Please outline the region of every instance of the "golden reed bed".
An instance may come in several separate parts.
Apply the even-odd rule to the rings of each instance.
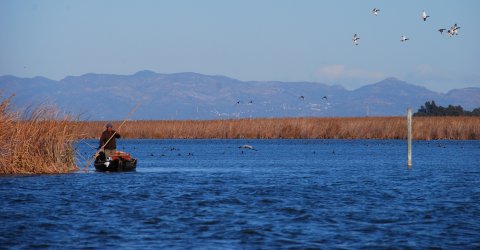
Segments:
[[[200,121],[196,120],[178,121],[127,121],[119,132],[124,138],[173,139],[196,139],[207,138],[230,139],[248,138],[265,139],[275,139],[279,138],[292,139],[407,139],[406,117],[369,117],[347,118],[267,118],[249,119],[215,120]],[[413,117],[413,139],[420,140],[452,139],[459,140],[471,140],[480,139],[480,117]],[[82,138],[98,138],[103,130],[106,122],[102,121],[90,122],[79,122],[76,127],[80,130],[76,134],[82,134]],[[120,125],[122,121],[112,122],[115,128]]]
[[[68,116],[60,115],[55,107],[44,106],[25,113],[16,112],[9,110],[10,99],[5,99],[0,102],[0,175],[7,174],[28,174],[51,173],[67,173],[78,169],[75,165],[76,157],[76,153],[74,149],[74,143],[80,137],[75,132],[79,124],[73,122]]]
[[[124,138],[175,139],[194,139],[207,138],[230,139],[248,138],[265,139],[302,139],[406,139],[406,117],[363,117],[361,118],[270,118],[202,121],[195,120],[183,121],[127,121],[119,132]],[[53,107],[44,106],[32,109],[28,112],[15,112],[10,109],[10,98],[0,100],[0,175],[7,174],[66,173],[77,170],[76,161],[75,142],[84,138],[98,138],[104,129],[105,121],[82,122],[60,113]],[[451,139],[460,140],[480,140],[480,117],[414,117],[413,124],[413,138],[417,140]],[[122,121],[112,122],[117,129]]]

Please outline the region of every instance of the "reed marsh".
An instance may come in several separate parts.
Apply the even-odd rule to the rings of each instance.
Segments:
[[[156,139],[205,139],[209,138],[226,139],[241,139],[245,138],[254,139],[407,139],[406,117],[344,117],[326,118],[268,118],[246,119],[216,120],[163,120],[153,121],[145,120],[127,121],[119,132],[123,138]],[[106,121],[79,121],[59,112],[57,108],[47,105],[35,108],[25,112],[13,111],[10,107],[11,98],[2,98],[0,102],[0,175],[9,174],[67,173],[78,170],[76,157],[75,142],[80,139],[97,138],[105,128]],[[413,117],[413,139],[418,140],[437,140],[441,139],[456,140],[480,140],[480,117]],[[114,129],[120,125],[123,121],[113,121]]]
[[[72,117],[62,114],[53,106],[44,105],[44,106],[33,108],[28,111],[21,112],[11,110],[10,105],[11,98],[8,98],[0,100],[0,175],[9,174],[14,174],[67,173],[76,170],[76,154],[74,146],[75,141],[81,136],[76,134],[78,123],[73,122]]]
[[[267,118],[220,120],[193,120],[127,121],[119,132],[124,138],[167,139],[202,139],[206,138],[235,139],[249,138],[254,139],[389,139],[407,139],[406,117],[342,117],[340,118]],[[413,138],[417,140],[435,140],[442,139],[465,140],[480,139],[480,117],[413,117]],[[93,121],[91,122],[79,122],[78,133],[83,135],[87,138],[98,138],[107,122],[101,121]],[[114,128],[118,127],[121,121],[113,122]]]

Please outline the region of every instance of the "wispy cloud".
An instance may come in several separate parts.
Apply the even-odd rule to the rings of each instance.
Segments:
[[[434,74],[434,70],[432,66],[427,64],[419,64],[421,65],[417,65],[415,69],[415,73],[419,76],[429,76],[433,74]]]
[[[480,73],[473,71],[472,72],[466,71],[460,71],[456,69],[444,68],[435,67],[430,64],[419,64],[414,66],[402,76],[400,76],[403,80],[426,87],[432,90],[443,92],[447,92],[453,89],[459,88],[474,87],[480,87]]]
[[[343,80],[350,81],[354,80],[361,81],[374,81],[383,79],[385,76],[382,72],[374,71],[369,71],[364,69],[358,68],[349,68],[344,65],[340,64],[335,64],[331,65],[321,66],[316,72],[316,76],[320,78],[321,80],[332,81],[337,83]]]

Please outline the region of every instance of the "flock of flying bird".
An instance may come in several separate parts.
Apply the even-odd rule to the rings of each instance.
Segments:
[[[443,28],[437,30],[442,34],[443,34],[443,32],[447,30],[448,35],[451,37],[451,36],[458,35],[458,29],[461,29],[460,28],[456,23],[449,28],[451,29],[447,29]],[[425,10],[423,10],[421,14],[421,18],[423,21],[427,21],[427,19],[431,16],[427,15],[427,14]],[[352,39],[354,45],[358,45],[360,37],[356,34],[355,33]],[[381,10],[377,8],[373,8],[371,12],[372,12],[372,14],[376,16],[377,16]],[[405,42],[409,40],[409,38],[404,35],[402,35],[400,39],[401,42]],[[304,100],[305,98],[303,95],[299,97],[300,100]],[[323,96],[322,100],[323,99],[328,100],[327,96]],[[242,102],[238,101],[237,100],[236,104],[240,104]],[[248,104],[253,104],[253,101],[249,101]]]
[[[438,30],[442,35],[443,33],[443,32],[447,30],[447,32],[450,37],[456,35],[458,35],[458,29],[460,29],[460,28],[455,22],[455,24],[451,26],[448,30],[445,28],[438,29]],[[426,12],[427,11],[423,10],[421,16],[422,20],[425,21],[430,17]],[[358,45],[360,37],[359,38],[357,34],[354,34],[353,39],[352,37],[353,44]],[[371,11],[373,15],[377,16],[379,14],[380,10],[381,9],[375,8]],[[402,35],[400,40],[401,42],[405,42],[410,39],[404,35]]]

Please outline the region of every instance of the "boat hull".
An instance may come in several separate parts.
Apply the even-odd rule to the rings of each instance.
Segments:
[[[134,158],[129,159],[131,160],[119,159],[107,161],[103,161],[97,160],[94,164],[96,171],[101,172],[118,172],[135,171],[136,169],[137,160]]]

